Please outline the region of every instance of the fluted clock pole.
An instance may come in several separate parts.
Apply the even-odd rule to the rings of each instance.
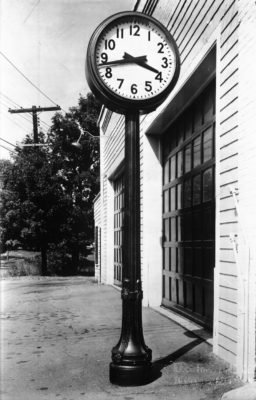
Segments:
[[[124,192],[125,196],[124,201],[125,205],[124,224],[123,259],[123,283],[121,295],[122,301],[122,324],[121,335],[118,343],[112,350],[112,362],[110,365],[110,381],[115,384],[124,385],[138,385],[147,383],[150,379],[152,364],[151,365],[152,352],[145,344],[143,335],[142,320],[142,299],[143,295],[141,286],[140,245],[140,152],[139,113],[127,113],[125,117],[125,185]]]

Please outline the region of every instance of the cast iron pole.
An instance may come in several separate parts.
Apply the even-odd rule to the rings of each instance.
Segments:
[[[123,267],[123,282],[121,295],[122,301],[122,326],[121,335],[118,343],[112,350],[112,362],[110,365],[110,382],[121,385],[138,385],[147,383],[150,380],[152,351],[145,344],[143,336],[142,319],[142,299],[143,295],[141,287],[140,246],[140,150],[139,143],[140,139],[139,124],[139,113],[128,113],[125,117],[125,185],[124,192],[125,196],[124,201],[125,205],[124,224]]]

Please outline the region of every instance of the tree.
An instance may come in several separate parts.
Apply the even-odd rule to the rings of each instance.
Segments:
[[[3,203],[3,225],[5,242],[19,240],[24,248],[34,250],[40,250],[42,258],[42,273],[44,276],[47,272],[47,250],[49,243],[58,241],[58,235],[59,227],[65,214],[65,205],[62,201],[62,192],[57,178],[53,173],[51,164],[49,161],[49,151],[45,148],[25,147],[20,149],[16,148],[17,156],[14,156],[14,161],[7,173],[4,186]],[[25,140],[26,144],[32,143],[32,140],[28,135]],[[39,136],[42,143],[44,136],[41,132]]]
[[[70,108],[70,113],[65,116],[59,113],[54,116],[52,128],[49,136],[49,140],[52,150],[51,155],[55,173],[60,177],[64,197],[68,205],[68,211],[62,228],[64,236],[63,246],[72,256],[72,264],[73,272],[76,273],[78,269],[80,253],[85,253],[85,244],[91,242],[93,237],[93,200],[99,189],[99,146],[97,121],[100,110],[100,104],[91,93],[85,98],[81,96],[77,107]],[[81,136],[81,144],[82,146],[80,150],[71,145]],[[90,135],[91,133],[95,138]]]
[[[42,273],[47,274],[47,251],[52,250],[72,255],[72,267],[69,272],[77,273],[80,253],[85,251],[87,241],[92,241],[93,235],[93,200],[99,189],[99,142],[85,132],[90,130],[92,134],[98,135],[97,120],[100,109],[100,105],[92,95],[88,94],[86,98],[81,96],[77,107],[72,107],[66,115],[57,112],[52,120],[52,126],[47,138],[41,131],[39,135],[39,142],[43,143],[47,141],[48,147],[32,147],[16,148],[17,153],[7,173],[4,185],[3,206],[3,235],[5,241],[19,240],[24,248],[37,250],[41,249],[42,263]],[[71,144],[83,133],[81,144],[83,144],[81,152]],[[33,142],[32,137],[28,136],[24,139],[26,144]]]

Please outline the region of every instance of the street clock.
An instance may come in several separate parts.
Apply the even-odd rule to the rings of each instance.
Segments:
[[[86,75],[88,83],[93,93],[111,110],[122,113],[133,112],[147,113],[155,109],[164,101],[175,85],[179,76],[180,64],[178,49],[173,38],[167,29],[156,19],[138,12],[123,12],[114,15],[103,21],[93,33],[88,46],[86,62]]]

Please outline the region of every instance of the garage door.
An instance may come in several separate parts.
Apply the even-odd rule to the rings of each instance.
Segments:
[[[123,229],[124,207],[124,177],[122,174],[119,178],[114,181],[114,284],[120,286],[122,285],[122,279],[123,259],[122,255],[123,237]]]
[[[215,186],[214,182],[215,172],[215,81],[213,81],[193,103],[165,133],[163,141],[163,279],[163,305],[173,309],[211,328],[213,321],[213,277],[215,246]]]

